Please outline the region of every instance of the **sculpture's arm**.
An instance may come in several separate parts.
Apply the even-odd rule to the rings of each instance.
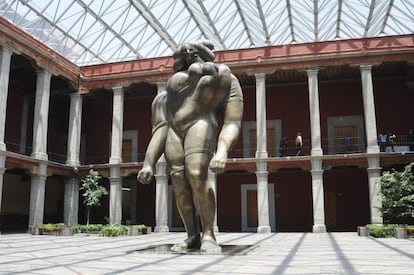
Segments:
[[[152,126],[153,124],[152,136],[147,148],[143,166],[139,172],[137,176],[137,180],[142,183],[146,184],[150,183],[153,176],[154,175],[155,165],[158,160],[164,152],[166,138],[167,136],[168,126],[167,121],[165,115],[165,102],[166,92],[162,92],[154,98],[152,105]]]
[[[231,148],[236,142],[240,133],[241,129],[241,124],[243,113],[243,97],[241,88],[239,83],[237,79],[234,75],[231,75],[231,89],[229,98],[225,105],[223,117],[224,123],[220,133],[217,145],[217,150],[210,163],[210,167],[213,172],[218,173],[223,172],[226,164],[228,153]]]

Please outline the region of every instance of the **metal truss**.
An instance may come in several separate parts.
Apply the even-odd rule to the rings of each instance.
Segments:
[[[207,39],[213,41],[217,50],[324,41],[338,39],[360,38],[387,35],[414,34],[414,1],[410,0],[263,0],[121,0],[114,1],[98,0],[0,0],[0,15],[61,54],[79,66],[169,55],[181,44],[188,41]]]

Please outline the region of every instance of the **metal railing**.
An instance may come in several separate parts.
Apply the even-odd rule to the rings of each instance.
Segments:
[[[349,139],[344,138],[338,139],[323,139],[321,145],[324,155],[354,154],[366,152],[366,145],[364,140],[356,137],[352,137]],[[386,142],[385,144],[381,144],[378,142],[382,152],[390,153],[394,152],[398,153],[405,152],[414,152],[414,137],[410,135],[397,135],[395,140]],[[8,151],[28,156],[30,156],[32,152],[32,147],[19,144],[19,142],[12,140],[6,140],[6,147]],[[109,163],[110,156],[106,154],[104,155],[99,155],[80,157],[80,161],[82,165],[101,164]],[[249,148],[251,144],[244,143],[242,148],[239,147],[231,150],[228,157],[231,158],[254,158],[255,150],[251,151],[250,155],[246,155],[246,150],[242,149],[245,148]],[[124,155],[124,163],[137,162],[143,162],[145,157],[145,152],[140,152],[138,153],[132,153],[128,155]],[[67,155],[48,151],[48,160],[60,163],[66,163],[67,159]],[[300,156],[310,155],[311,149],[311,140],[304,139]],[[288,147],[285,156],[296,156],[297,152],[294,140],[288,140]],[[268,157],[280,157],[279,147],[277,143],[277,146],[273,146],[275,152],[268,152]]]

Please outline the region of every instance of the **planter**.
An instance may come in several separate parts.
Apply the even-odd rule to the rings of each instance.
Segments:
[[[368,227],[364,226],[358,226],[357,228],[358,236],[364,237],[368,237],[369,235],[369,231]]]
[[[151,233],[151,227],[147,226],[130,226],[128,229],[128,233],[127,231],[128,236],[134,236],[143,234],[147,234]]]
[[[71,227],[67,227],[57,226],[55,228],[50,226],[47,227],[43,225],[38,225],[40,226],[35,226],[30,228],[30,233],[33,235],[43,235],[62,236],[72,236],[74,233],[72,228]]]
[[[395,237],[398,239],[406,239],[407,237],[407,230],[404,228],[396,228],[395,231]]]

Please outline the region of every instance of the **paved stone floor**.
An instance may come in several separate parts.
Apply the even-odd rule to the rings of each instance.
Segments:
[[[358,237],[355,231],[346,233],[276,233],[268,234],[246,233],[220,233],[216,235],[220,244],[224,246],[252,246],[245,255],[238,253],[219,255],[201,255],[197,253],[183,254],[164,252],[143,253],[138,250],[157,245],[175,244],[185,238],[185,233],[153,233],[148,235],[115,237],[103,237],[91,235],[76,235],[68,237],[46,236],[33,236],[29,234],[0,234],[0,274],[171,274],[377,274],[414,274],[414,239],[409,239]]]

